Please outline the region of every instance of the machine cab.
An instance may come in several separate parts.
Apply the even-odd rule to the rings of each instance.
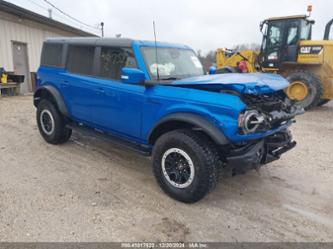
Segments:
[[[261,23],[260,28],[263,33],[263,39],[259,61],[261,67],[267,70],[276,70],[281,67],[283,63],[292,63],[297,61],[298,47],[298,42],[301,40],[311,40],[312,26],[315,22],[311,20],[308,20],[306,15],[298,15],[300,16],[295,16],[272,18],[266,20]]]

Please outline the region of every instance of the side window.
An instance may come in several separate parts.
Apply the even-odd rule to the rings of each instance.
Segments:
[[[298,34],[298,27],[296,26],[291,26],[290,28],[289,26],[287,37],[287,45],[293,45],[297,43],[298,39],[297,40]]]
[[[61,67],[62,61],[62,57],[63,45],[61,44],[53,44],[45,43],[43,47],[43,51],[41,61],[41,65],[46,66],[57,67]]]
[[[311,40],[311,24],[305,23],[307,22],[302,22],[301,30],[300,35],[300,40]]]
[[[67,69],[69,72],[86,75],[93,75],[93,67],[94,55],[95,47],[89,46],[82,46],[70,45],[68,49],[67,64]]]
[[[101,48],[100,63],[100,68],[98,76],[111,79],[119,80],[121,75],[121,69],[124,67],[128,67],[135,68],[137,67],[133,51],[129,48],[104,47],[103,47]]]

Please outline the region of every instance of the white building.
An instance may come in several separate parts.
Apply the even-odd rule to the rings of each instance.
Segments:
[[[39,65],[42,46],[44,40],[49,37],[66,36],[93,36],[95,35],[54,20],[2,0],[0,0],[0,68],[3,67],[6,71],[18,74],[25,75],[25,82],[21,84],[21,93],[31,92],[33,89],[33,85],[31,79],[31,72],[36,72]]]

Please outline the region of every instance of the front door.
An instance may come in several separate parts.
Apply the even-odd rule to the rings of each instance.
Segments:
[[[33,91],[32,90],[30,78],[30,72],[29,68],[28,59],[27,45],[24,43],[17,42],[13,42],[12,45],[13,63],[14,69],[14,73],[18,75],[24,75],[24,81],[20,86],[20,93],[23,94]]]
[[[282,63],[287,62],[296,62],[297,58],[298,50],[298,45],[300,33],[299,26],[299,20],[295,20],[293,21],[289,21],[287,27],[287,31],[285,45],[283,48],[281,61]]]
[[[103,130],[107,130],[111,132],[116,133],[119,135],[131,138],[140,138],[141,128],[141,120],[143,109],[145,87],[142,85],[134,85],[122,83],[118,81],[113,80],[99,79],[96,85],[96,97],[94,103],[94,111],[92,112],[94,123]]]
[[[145,87],[142,85],[125,84],[120,81],[121,71],[123,67],[136,67],[136,61],[133,52],[131,48],[109,47],[100,47],[98,55],[98,79],[96,79],[95,96],[93,100],[94,104],[94,110],[92,111],[93,119],[97,126],[104,130],[108,130],[121,136],[133,138],[139,138],[141,130],[141,117],[143,108]]]
[[[261,54],[261,64],[263,68],[279,68],[281,59],[281,50],[283,46],[283,40],[284,36],[283,31],[284,26],[283,22],[279,21],[275,21],[268,24],[266,32],[263,43]]]

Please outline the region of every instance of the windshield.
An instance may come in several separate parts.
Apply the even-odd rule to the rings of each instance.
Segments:
[[[158,65],[156,62],[156,51],[155,47],[143,47],[142,51],[145,63],[151,75],[152,79],[157,80],[157,69],[161,80],[169,80],[182,79],[188,77],[203,75],[204,73],[202,65],[196,55],[192,50],[175,48],[157,48],[157,55]]]
[[[281,22],[277,22],[269,25],[267,31],[267,47],[270,48],[277,47],[281,46],[282,42],[282,24]]]

